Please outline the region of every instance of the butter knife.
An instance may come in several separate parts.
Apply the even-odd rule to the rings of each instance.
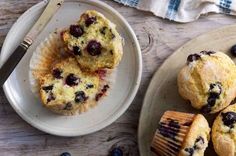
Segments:
[[[10,56],[2,66],[0,70],[0,87],[3,86],[3,85],[14,69],[20,61],[21,59],[27,51],[34,41],[39,34],[50,20],[51,18],[60,7],[64,1],[65,0],[50,0],[44,2],[48,2],[48,3],[45,9],[42,14],[25,37],[21,43]]]

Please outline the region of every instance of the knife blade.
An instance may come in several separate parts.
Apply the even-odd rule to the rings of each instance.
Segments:
[[[20,44],[15,50],[9,57],[6,61],[2,66],[0,70],[0,86],[2,86],[20,61],[21,59],[27,51],[34,41],[39,34],[50,20],[55,13],[60,7],[64,1],[65,0],[50,0],[44,2],[48,3],[45,9],[37,21],[30,30],[24,38],[22,42]]]

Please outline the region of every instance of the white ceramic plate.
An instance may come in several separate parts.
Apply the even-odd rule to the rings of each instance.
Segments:
[[[16,68],[4,85],[4,91],[10,103],[15,110],[22,118],[33,126],[43,131],[54,135],[65,136],[76,136],[88,134],[99,130],[107,126],[113,122],[124,113],[131,103],[135,96],[139,86],[141,77],[142,65],[141,53],[139,45],[134,33],[130,26],[122,16],[112,8],[104,3],[96,0],[81,0],[75,1],[70,0],[65,2],[48,24],[28,51]],[[115,83],[110,91],[110,94],[101,101],[98,106],[83,114],[74,116],[62,116],[52,113],[42,106],[40,100],[35,97],[31,91],[28,78],[29,67],[29,63],[32,53],[40,42],[51,32],[58,28],[66,27],[78,20],[82,12],[83,12],[89,9],[94,9],[100,12],[116,24],[118,30],[125,40],[124,55],[120,64],[117,70],[117,75],[115,79]],[[46,5],[46,2],[41,2],[31,8],[27,11],[18,19],[9,32],[3,45],[0,58],[0,63],[2,64],[18,45],[42,12]]]

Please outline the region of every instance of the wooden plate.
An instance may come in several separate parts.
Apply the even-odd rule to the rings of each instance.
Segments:
[[[236,58],[234,58],[230,55],[229,50],[232,45],[236,44],[236,25],[232,25],[218,29],[202,35],[190,41],[181,47],[170,56],[157,71],[153,77],[148,89],[144,100],[139,123],[139,127],[138,136],[140,155],[143,156],[148,156],[153,155],[150,150],[150,144],[158,123],[163,113],[167,110],[174,110],[193,113],[200,113],[199,111],[195,110],[184,100],[180,96],[177,89],[177,75],[180,70],[184,65],[186,63],[186,59],[189,54],[198,52],[204,50],[212,50],[225,52],[229,56],[236,61]],[[209,148],[206,150],[205,155],[216,155],[213,148],[212,143],[210,143]],[[208,115],[206,116],[211,126],[214,119],[217,114],[215,115]]]

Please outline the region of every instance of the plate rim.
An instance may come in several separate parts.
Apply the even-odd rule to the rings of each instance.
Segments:
[[[143,141],[141,139],[141,124],[140,124],[142,119],[141,119],[143,115],[142,115],[144,111],[144,107],[147,105],[148,101],[154,101],[152,100],[154,99],[148,100],[148,97],[152,97],[151,95],[155,94],[154,93],[154,87],[151,86],[154,86],[155,81],[158,77],[159,73],[163,68],[164,65],[168,63],[168,60],[173,57],[180,51],[185,47],[192,43],[195,40],[200,40],[198,39],[203,38],[208,35],[219,32],[220,31],[224,31],[226,29],[233,28],[231,27],[236,27],[236,24],[231,24],[229,25],[228,25],[208,31],[197,36],[188,41],[183,44],[178,48],[169,56],[168,56],[160,66],[158,69],[156,69],[152,77],[150,82],[149,83],[145,94],[144,97],[140,114],[139,119],[138,132],[137,130],[138,140],[138,146],[140,154],[142,156],[141,149],[144,149],[142,148],[141,147],[141,143],[139,142]]]
[[[116,113],[113,114],[109,119],[105,119],[101,122],[99,122],[104,124],[98,124],[101,126],[94,127],[92,131],[81,133],[75,133],[71,134],[50,130],[42,126],[35,123],[35,120],[30,119],[26,114],[22,113],[22,111],[18,109],[15,103],[11,98],[9,95],[10,91],[9,93],[6,82],[3,86],[3,90],[7,99],[11,106],[20,117],[29,124],[39,130],[49,134],[57,136],[70,137],[81,136],[93,133],[98,131],[108,126],[117,120],[120,116],[124,114],[125,112],[129,107],[133,101],[136,95],[140,85],[142,73],[142,60],[141,49],[137,38],[133,30],[129,24],[122,15],[113,8],[107,4],[101,1],[91,0],[73,0],[67,2],[78,2],[87,3],[92,5],[96,5],[103,8],[107,10],[113,14],[123,23],[127,30],[130,34],[130,38],[132,39],[133,45],[136,55],[137,66],[136,75],[133,84],[132,88],[133,88],[130,93],[130,97],[126,98],[124,103],[125,104],[121,106]],[[19,21],[20,21],[28,15],[30,11],[40,9],[38,8],[45,7],[45,1],[41,1],[31,7],[20,16],[15,22],[12,26],[7,34],[7,35],[2,46],[0,57],[0,61],[4,63],[3,57],[3,53],[6,53],[5,47],[12,34],[13,29],[15,28],[18,22]]]

